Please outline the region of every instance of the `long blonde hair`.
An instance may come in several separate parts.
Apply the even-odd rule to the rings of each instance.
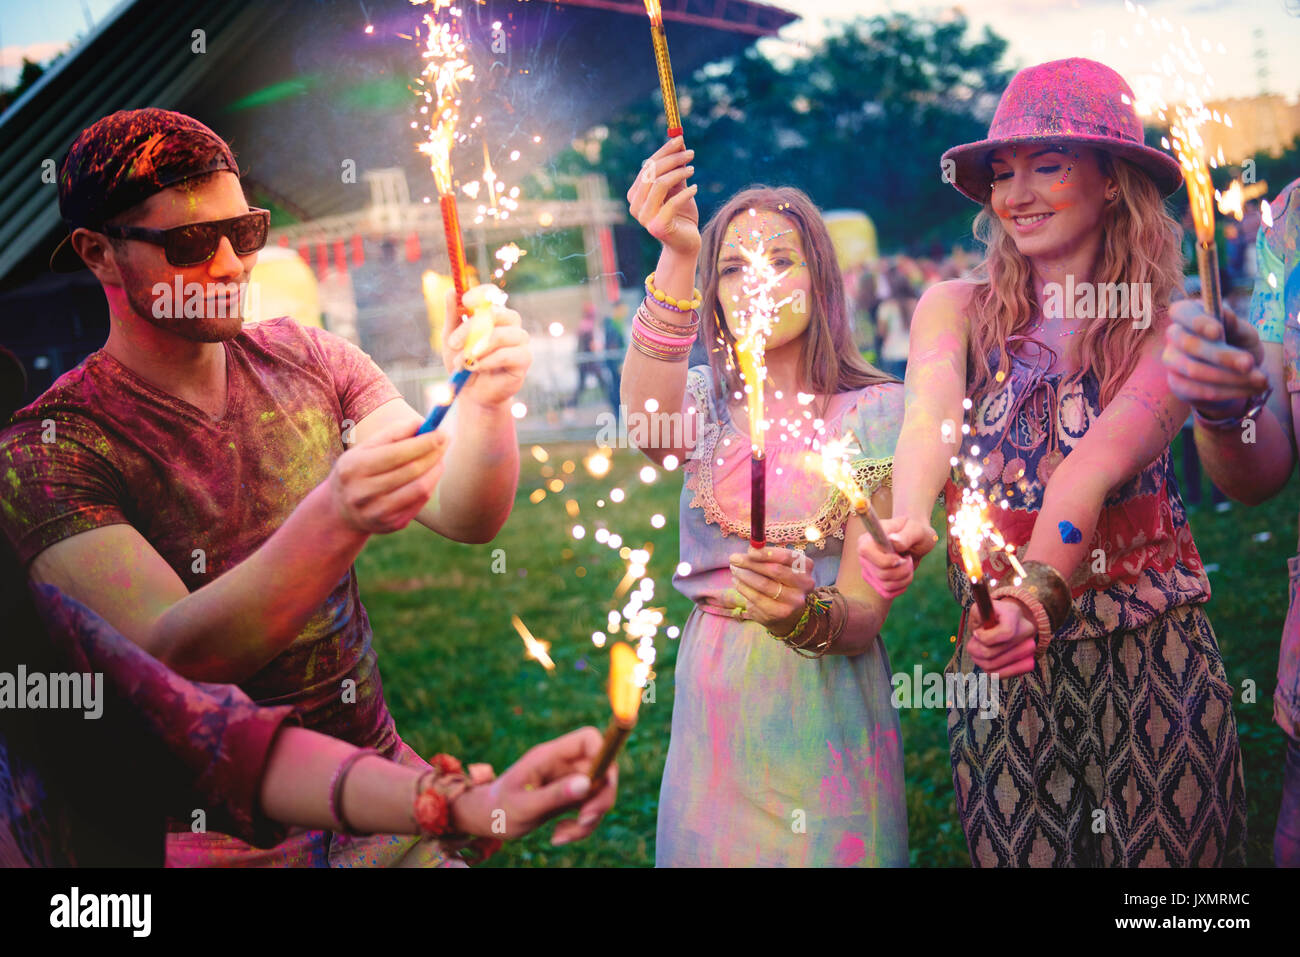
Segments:
[[[1080,367],[1066,380],[1073,383],[1092,370],[1100,383],[1100,400],[1103,406],[1113,398],[1137,364],[1144,340],[1162,325],[1171,300],[1182,291],[1181,227],[1169,214],[1151,177],[1128,161],[1097,150],[1102,174],[1116,182],[1119,198],[1107,204],[1103,213],[1101,253],[1090,281],[1102,289],[1106,283],[1150,283],[1152,316],[1149,327],[1137,330],[1130,321],[1099,320],[1088,323],[1078,344]],[[1037,309],[1030,265],[992,209],[991,199],[975,218],[973,233],[988,248],[984,259],[973,273],[976,284],[970,299],[970,355],[967,393],[976,401],[1000,387],[994,380],[994,367],[1005,368],[1008,337],[1025,331],[1035,320]]]
[[[795,188],[757,185],[734,194],[710,219],[703,231],[699,280],[702,293],[702,315],[713,319],[703,323],[702,333],[707,339],[713,381],[717,395],[729,395],[744,388],[733,356],[735,340],[727,326],[718,293],[719,279],[718,260],[728,224],[739,214],[750,209],[787,216],[795,223],[804,248],[804,258],[810,271],[810,318],[803,355],[802,384],[818,395],[831,395],[898,380],[866,362],[856,348],[845,300],[843,280],[830,236],[818,208],[804,192]]]

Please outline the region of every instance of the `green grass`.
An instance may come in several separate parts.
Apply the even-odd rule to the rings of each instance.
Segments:
[[[535,744],[587,723],[602,729],[610,717],[603,682],[609,657],[591,643],[591,632],[603,629],[625,566],[615,552],[591,538],[601,518],[633,548],[654,544],[655,605],[666,607],[666,624],[683,624],[691,604],[670,587],[677,556],[676,522],[681,472],[664,473],[647,486],[636,475],[646,461],[633,452],[617,453],[611,475],[596,481],[580,465],[587,446],[554,446],[548,464],[567,486],[536,505],[527,496],[550,479],[525,450],[519,494],[512,516],[494,543],[477,547],[450,543],[418,527],[372,540],[358,561],[362,597],[370,617],[389,704],[403,737],[422,754],[446,751],[502,769]],[[1207,503],[1191,513],[1194,536],[1205,562],[1220,565],[1210,576],[1214,593],[1209,609],[1233,685],[1254,680],[1258,701],[1236,705],[1246,770],[1250,864],[1267,866],[1280,795],[1283,742],[1270,717],[1279,637],[1286,610],[1286,558],[1293,554],[1298,489],[1295,479],[1284,493],[1262,507],[1218,513]],[[551,848],[548,827],[508,845],[488,866],[647,866],[653,864],[658,789],[669,737],[676,644],[660,631],[653,703],[643,704],[638,725],[621,757],[619,802],[592,837],[576,845]],[[918,708],[901,711],[913,866],[968,866],[968,859],[954,805],[944,710]],[[959,616],[947,590],[942,560],[924,562],[915,585],[895,604],[884,634],[894,671],[943,668]],[[523,644],[510,623],[516,613],[540,639],[552,642],[553,675],[524,657]],[[614,485],[627,491],[624,503],[595,507]],[[653,530],[649,518],[656,512],[667,517],[665,528]],[[565,514],[568,498],[579,503],[579,518]],[[580,522],[588,536],[576,541],[568,531]],[[578,463],[572,476],[560,472],[566,457]],[[1270,531],[1269,541],[1255,542],[1255,533]]]

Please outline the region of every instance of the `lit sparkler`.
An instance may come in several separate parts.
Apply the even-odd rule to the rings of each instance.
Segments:
[[[631,646],[623,642],[615,642],[610,649],[609,698],[613,715],[606,732],[601,750],[589,774],[593,791],[597,790],[603,783],[610,766],[636,724],[641,698],[641,690],[634,680],[638,659]]]
[[[668,139],[683,135],[683,129],[681,121],[666,37],[664,30],[660,0],[644,0],[646,10],[651,22],[651,36],[664,105]]]
[[[878,546],[888,552],[896,552],[896,548],[886,535],[870,500],[857,481],[850,462],[853,457],[860,454],[861,450],[856,445],[851,434],[841,438],[823,443],[821,451],[821,469],[826,480],[839,489],[849,502],[855,513],[861,517],[869,533]]]
[[[991,546],[1002,551],[1021,579],[1025,578],[1026,572],[1014,554],[1015,546],[1006,542],[989,517],[989,501],[977,483],[984,470],[973,460],[965,463],[964,470],[969,482],[961,491],[961,503],[950,519],[950,534],[957,543],[965,570],[970,581],[971,589],[984,628],[996,625],[998,620],[989,591],[989,580],[984,570],[980,552],[984,547]],[[979,454],[978,445],[971,448],[973,456]],[[958,464],[955,457],[951,464]]]
[[[761,550],[765,545],[765,433],[769,425],[764,416],[764,388],[766,379],[765,348],[780,309],[791,301],[790,297],[777,301],[773,292],[789,270],[778,272],[767,258],[759,229],[753,229],[750,234],[758,241],[752,250],[743,243],[737,245],[748,262],[742,272],[742,292],[746,302],[745,308],[737,313],[735,356],[745,386],[751,443],[751,546]],[[756,210],[750,209],[750,216],[756,215]]]

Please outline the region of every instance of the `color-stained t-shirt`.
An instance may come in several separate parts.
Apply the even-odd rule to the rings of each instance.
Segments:
[[[1300,269],[1296,268],[1300,260],[1300,180],[1295,180],[1269,204],[1272,222],[1261,226],[1257,238],[1258,275],[1250,309],[1250,320],[1256,327],[1263,341],[1284,344],[1284,383],[1289,393],[1300,391]]]
[[[335,335],[282,318],[245,327],[226,344],[228,405],[221,420],[151,385],[100,349],[62,377],[33,404],[19,411],[0,437],[0,525],[25,565],[53,543],[92,529],[113,524],[130,524],[157,550],[192,592],[248,558],[277,530],[309,492],[328,477],[334,461],[342,454],[344,430],[399,394],[365,353]],[[359,745],[387,749],[396,745],[396,733],[383,699],[368,619],[359,599],[355,570],[349,569],[291,644],[239,686],[257,703],[296,706],[305,726]]]
[[[30,603],[17,609],[18,619],[2,660],[42,661],[53,665],[56,673],[95,677],[94,709],[83,698],[72,711],[52,707],[0,714],[0,753],[0,843],[9,843],[9,866],[163,866],[167,814],[179,815],[188,823],[199,809],[208,828],[234,834],[265,848],[281,841],[288,829],[264,816],[258,800],[273,741],[283,725],[298,723],[290,707],[258,708],[235,686],[187,681],[122,636],[98,615],[51,586],[34,586]],[[12,727],[18,715],[27,719],[25,727]],[[36,641],[49,643],[46,648],[31,648]]]

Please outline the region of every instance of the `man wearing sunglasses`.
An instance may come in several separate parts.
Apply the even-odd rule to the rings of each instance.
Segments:
[[[190,680],[237,683],[257,702],[296,705],[306,726],[412,764],[421,761],[400,739],[386,705],[353,563],[369,535],[402,529],[413,519],[448,538],[473,544],[492,540],[509,514],[518,479],[518,445],[509,407],[530,363],[529,341],[516,313],[500,307],[486,348],[458,401],[454,431],[415,435],[422,419],[363,352],[336,336],[282,318],[244,327],[239,310],[239,291],[266,240],[269,216],[246,203],[233,153],[223,140],[200,122],[172,111],[149,109],[114,113],[80,134],[59,169],[59,205],[70,231],[51,259],[54,268],[88,267],[102,284],[112,321],[107,343],[16,416],[0,437],[0,475],[6,478],[0,523],[36,582],[54,585],[97,612],[130,639]],[[438,864],[444,860],[436,842],[384,836],[360,838],[302,830],[268,854],[223,835],[194,833],[186,820],[168,842],[170,864]],[[176,288],[200,290],[201,309],[180,308]],[[449,367],[458,361],[465,330],[447,335]]]

